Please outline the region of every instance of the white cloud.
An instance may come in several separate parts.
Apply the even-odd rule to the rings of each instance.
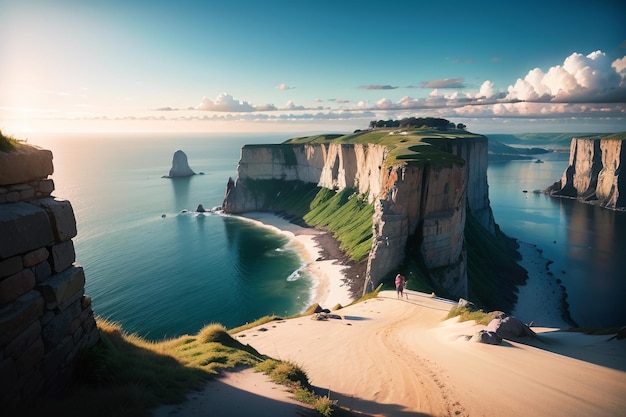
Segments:
[[[476,98],[480,99],[481,98],[487,98],[485,99],[493,98],[495,94],[494,85],[494,83],[488,80],[484,81],[475,97]]]
[[[585,56],[579,53],[574,53],[565,59],[563,65],[552,66],[545,74],[539,67],[529,71],[524,79],[518,79],[514,85],[508,87],[506,99],[510,101],[517,100],[536,102],[568,102],[572,103],[593,102],[626,102],[625,74],[624,70],[626,57],[610,62],[605,53],[601,51],[595,51]]]
[[[288,85],[284,83],[280,83],[276,88],[280,90],[288,90],[296,88],[294,87],[288,86]]]
[[[276,106],[272,104],[264,104],[262,105],[258,105],[254,106],[256,112],[257,111],[274,111],[278,110]]]
[[[206,97],[202,97],[201,103],[197,107],[198,110],[227,112],[250,112],[255,110],[253,106],[246,101],[242,102],[233,98],[234,97],[227,93],[222,93],[217,96],[214,102]]]
[[[289,110],[293,111],[300,110],[305,110],[305,107],[296,105],[292,100],[289,100],[286,104],[284,108],[284,110]]]

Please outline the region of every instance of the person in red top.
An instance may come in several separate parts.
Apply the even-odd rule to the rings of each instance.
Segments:
[[[405,282],[405,277],[399,273],[398,273],[395,278],[395,283],[397,294],[397,298],[402,298]]]

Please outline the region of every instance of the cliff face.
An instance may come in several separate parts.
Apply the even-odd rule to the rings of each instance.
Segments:
[[[609,209],[626,209],[626,179],[620,169],[626,165],[626,140],[591,138],[573,138],[571,142],[569,165],[564,172],[561,180],[546,190],[553,195],[570,197],[598,204]]]
[[[380,172],[382,164],[388,152],[388,147],[374,144],[315,144],[285,145],[247,145],[242,148],[236,183],[230,180],[223,206],[224,212],[239,213],[262,210],[265,204],[264,197],[257,194],[246,185],[246,180],[270,180],[299,181],[316,184],[329,189],[340,190],[347,188],[357,188],[361,194],[368,194],[368,202],[372,203],[381,190]]]
[[[253,180],[298,180],[338,191],[347,188],[355,188],[367,197],[369,203],[374,203],[372,247],[368,259],[366,284],[376,285],[380,279],[393,270],[408,256],[419,256],[430,271],[434,282],[448,292],[460,297],[467,297],[467,279],[464,237],[466,210],[470,210],[486,229],[493,231],[495,227],[489,204],[486,172],[487,164],[487,140],[484,136],[475,138],[441,139],[444,152],[458,156],[453,163],[442,164],[397,162],[391,163],[386,162],[390,150],[387,146],[376,144],[351,144],[327,143],[264,145],[248,145],[243,147],[236,180],[229,179],[223,207],[224,212],[239,213],[264,210],[267,198],[280,198],[280,195],[270,196],[255,192]],[[419,253],[407,254],[407,247],[416,247]]]

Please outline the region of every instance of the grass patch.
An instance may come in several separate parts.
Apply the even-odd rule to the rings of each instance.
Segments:
[[[241,326],[229,330],[229,334],[234,334],[265,324],[275,321],[282,320],[285,318],[279,316],[273,315],[270,316],[265,316],[250,323],[247,323]]]
[[[345,135],[319,135],[289,139],[283,144],[302,144],[307,143],[314,144],[318,143],[325,144],[333,143],[344,144],[379,144],[388,147],[390,151],[385,161],[387,166],[399,163],[414,164],[430,164],[434,166],[450,166],[454,164],[464,164],[463,160],[449,152],[450,139],[475,139],[482,138],[486,140],[484,136],[457,129],[445,131],[425,127],[423,128],[411,128],[401,129],[397,128],[365,130]]]
[[[234,339],[221,324],[211,324],[206,326],[195,335],[188,335],[156,342],[148,341],[136,335],[125,333],[119,325],[102,319],[97,319],[101,340],[96,346],[84,352],[80,358],[73,384],[64,392],[38,401],[35,405],[25,406],[8,415],[13,416],[63,415],[69,417],[88,415],[98,417],[150,417],[155,407],[165,404],[176,404],[185,401],[189,392],[202,389],[206,381],[216,376],[223,370],[251,367],[268,375],[273,382],[288,386],[297,398],[319,410],[321,415],[329,416],[335,408],[336,402],[317,395],[313,392],[306,373],[296,363],[275,360],[261,354],[249,345],[245,345]],[[275,320],[275,315],[255,322],[257,324]]]
[[[246,179],[244,185],[254,199],[263,202],[262,207],[264,211],[273,212],[297,223],[303,222],[310,226],[320,227],[333,233],[334,238],[340,243],[340,249],[355,261],[363,260],[371,251],[372,228],[372,218],[374,211],[374,204],[367,204],[367,196],[359,194],[355,189],[345,189],[339,192],[299,181],[263,180],[256,180]]]
[[[334,237],[340,242],[340,249],[356,262],[365,258],[371,249],[372,229],[372,217],[374,213],[374,204],[367,204],[367,196],[358,194],[355,189],[347,188],[337,193],[331,190],[323,188],[318,193],[310,205],[310,211],[302,217],[306,223],[313,226],[321,227],[332,232]]]
[[[306,373],[299,366],[292,362],[286,361],[278,361],[270,359],[258,364],[255,368],[256,371],[261,372],[269,376],[273,382],[290,387],[296,399],[301,402],[311,405],[321,416],[330,416],[336,408],[337,401],[332,400],[327,396],[318,396],[313,390],[309,382]]]
[[[11,152],[17,150],[19,147],[24,146],[25,141],[16,138],[10,135],[5,135],[0,130],[0,152]]]
[[[487,313],[482,310],[473,311],[466,308],[466,307],[462,307],[454,306],[448,313],[444,320],[459,316],[459,322],[474,320],[478,324],[484,325],[488,325],[491,321],[496,316],[497,312],[491,312]]]

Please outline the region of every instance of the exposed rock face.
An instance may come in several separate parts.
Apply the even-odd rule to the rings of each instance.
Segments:
[[[439,286],[460,297],[467,297],[467,258],[464,243],[466,210],[470,210],[487,230],[494,231],[495,227],[489,202],[486,172],[487,164],[487,137],[445,139],[445,151],[460,157],[457,162],[436,167],[428,162],[420,164],[409,164],[401,161],[391,165],[385,162],[390,149],[380,144],[319,144],[246,145],[242,148],[237,180],[229,179],[223,206],[224,212],[239,213],[264,210],[268,196],[255,192],[252,180],[297,180],[336,190],[354,187],[374,205],[372,247],[369,255],[366,284],[376,285],[380,279],[399,265],[407,255],[406,251],[408,239],[416,239],[420,254]]]
[[[168,177],[186,177],[190,176],[195,175],[195,172],[190,168],[188,164],[188,160],[186,154],[181,150],[177,150],[173,156],[172,164],[172,168],[170,169]]]
[[[626,140],[591,138],[573,138],[571,142],[569,165],[563,174],[562,178],[546,191],[553,195],[576,198],[583,201],[591,202],[610,209],[626,209],[626,176],[620,171],[626,164]]]

